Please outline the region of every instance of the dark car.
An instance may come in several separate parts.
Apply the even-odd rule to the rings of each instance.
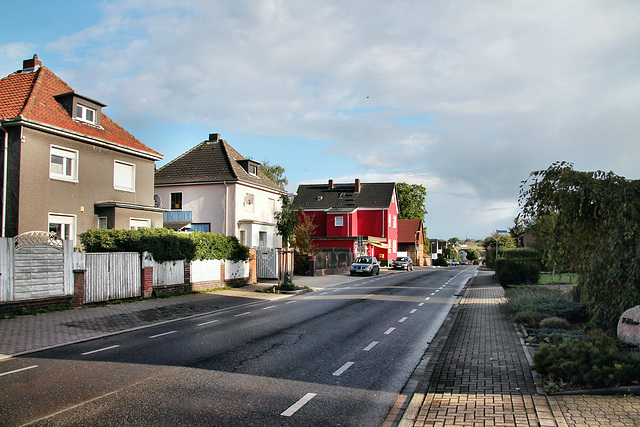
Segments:
[[[379,264],[376,258],[371,256],[362,256],[357,258],[351,266],[350,275],[359,274],[366,274],[371,275],[375,274],[378,275],[380,270]]]
[[[398,257],[392,262],[391,267],[394,269],[399,269],[403,270],[412,271],[413,269],[413,262],[411,258],[409,257]]]

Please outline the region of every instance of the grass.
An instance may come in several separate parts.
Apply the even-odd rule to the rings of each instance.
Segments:
[[[577,279],[577,275],[574,273],[562,273],[558,274],[548,273],[541,273],[540,280],[539,278],[538,284],[544,285],[555,284],[571,284],[575,283]]]

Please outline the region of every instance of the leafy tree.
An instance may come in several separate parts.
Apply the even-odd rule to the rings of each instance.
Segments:
[[[572,163],[556,162],[546,170],[532,172],[527,180],[522,183],[520,190],[521,219],[526,226],[531,225],[537,233],[536,240],[543,236],[542,241],[545,245],[543,253],[544,260],[553,266],[567,266],[578,274],[578,287],[582,301],[587,305],[591,326],[613,330],[623,311],[640,303],[640,202],[640,180],[628,180],[611,172],[596,171],[592,172],[574,171]]]
[[[312,243],[312,236],[317,226],[313,221],[310,215],[302,215],[303,218],[301,222],[297,226],[294,231],[295,248],[301,253],[309,255],[313,255],[316,248]],[[302,209],[298,212],[302,214]]]
[[[288,247],[288,243],[290,243],[291,237],[293,237],[295,229],[301,221],[297,216],[292,206],[292,202],[288,196],[282,194],[281,198],[282,202],[281,210],[275,213],[274,217],[276,221],[276,226],[278,234],[282,237],[284,248]]]
[[[514,226],[509,229],[509,235],[513,238],[514,242],[517,247],[522,247],[524,246],[523,242],[523,238],[526,230],[522,223],[521,219],[517,216],[514,220]]]
[[[397,189],[399,213],[399,219],[424,219],[424,215],[428,213],[425,207],[426,189],[424,186],[417,184],[407,184],[402,182],[397,184]]]
[[[264,160],[260,166],[260,170],[273,182],[280,188],[284,189],[288,183],[288,179],[284,176],[285,170],[282,166],[270,164],[267,160]]]

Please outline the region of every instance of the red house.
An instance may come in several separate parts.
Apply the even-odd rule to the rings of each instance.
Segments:
[[[377,257],[384,266],[389,260],[396,257],[398,246],[398,211],[396,183],[362,183],[357,178],[354,183],[338,184],[329,179],[328,184],[300,185],[293,203],[294,209],[304,211],[298,215],[310,216],[316,226],[313,237],[313,244],[319,248],[336,247],[349,248],[357,255],[369,255]]]

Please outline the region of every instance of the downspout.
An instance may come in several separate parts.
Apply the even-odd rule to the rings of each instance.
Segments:
[[[227,232],[227,225],[228,205],[228,187],[225,179],[223,182],[225,186],[225,194],[224,215],[224,236],[228,235]]]
[[[0,121],[0,128],[4,134],[4,141],[3,164],[2,199],[3,200],[2,213],[2,226],[1,237],[6,237],[6,225],[7,195],[7,185],[8,177],[7,179],[8,169],[8,131],[3,127]]]

